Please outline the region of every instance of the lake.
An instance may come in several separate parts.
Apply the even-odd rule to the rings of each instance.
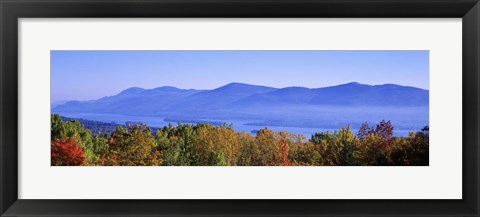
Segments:
[[[131,122],[139,123],[143,123],[151,127],[160,127],[167,126],[170,124],[177,125],[177,122],[170,121],[166,121],[164,117],[140,116],[135,116],[112,114],[77,113],[67,112],[55,112],[62,116],[66,117],[90,120],[109,123],[123,124]],[[308,140],[315,132],[321,132],[338,130],[340,129],[322,128],[287,127],[283,126],[267,126],[269,125],[257,126],[247,125],[247,123],[257,122],[255,123],[262,122],[258,120],[230,119],[220,120],[200,119],[202,120],[189,121],[191,124],[197,121],[202,122],[207,122],[222,123],[233,124],[233,128],[238,132],[246,132],[254,135],[256,131],[266,127],[277,132],[286,131],[292,134],[304,134]],[[395,130],[394,132],[395,136],[407,136],[410,131],[417,131],[420,129],[414,129],[410,130]],[[355,133],[359,129],[350,129]]]

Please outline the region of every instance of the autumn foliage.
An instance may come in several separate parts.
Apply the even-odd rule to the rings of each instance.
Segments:
[[[355,134],[348,125],[336,131],[316,133],[308,140],[304,135],[292,134],[285,132],[275,132],[267,128],[259,130],[255,136],[244,132],[235,132],[232,126],[227,125],[215,126],[203,123],[193,125],[180,123],[176,126],[170,125],[159,129],[154,132],[146,125],[134,125],[120,126],[112,133],[99,134],[94,136],[77,121],[63,122],[58,115],[52,115],[52,165],[118,166],[378,166],[423,166],[429,164],[429,131],[428,126],[417,132],[411,132],[407,137],[395,137],[393,124],[389,121],[383,121],[373,126],[364,123]]]
[[[51,164],[55,166],[76,166],[83,165],[85,159],[83,155],[85,155],[83,151],[74,140],[75,139],[71,138],[67,140],[63,140],[57,139],[51,142]]]

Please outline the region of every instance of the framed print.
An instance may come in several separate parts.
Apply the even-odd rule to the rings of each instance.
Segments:
[[[429,94],[428,51],[386,51],[250,50],[208,50],[86,51],[57,50],[50,53],[51,93],[51,166],[429,166]],[[113,93],[117,85],[121,86],[135,79],[138,85]],[[364,78],[374,78],[386,84],[372,85],[357,82],[375,82]],[[387,83],[391,80],[405,84],[412,83],[418,87]],[[159,82],[168,85],[147,89],[144,85],[157,85]],[[356,81],[338,84],[337,79],[346,82],[345,78]],[[97,100],[75,100],[90,97]],[[107,84],[103,81],[118,76]],[[96,69],[100,61],[102,69]],[[381,121],[371,126],[376,119]],[[318,87],[324,81],[326,86]],[[306,83],[305,77],[312,78]],[[133,65],[133,70],[125,70]]]
[[[209,215],[238,216],[289,215],[293,216],[378,215],[414,216],[478,216],[478,98],[479,6],[477,1],[331,1],[325,0],[299,1],[141,1],[6,1],[1,2],[2,19],[1,66],[1,131],[0,209],[3,216],[104,215],[205,216]]]

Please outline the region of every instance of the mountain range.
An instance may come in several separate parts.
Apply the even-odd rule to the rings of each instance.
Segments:
[[[335,86],[316,88],[294,87],[278,88],[240,83],[231,83],[215,89],[208,90],[183,89],[167,86],[151,89],[145,89],[137,87],[128,88],[116,95],[88,101],[69,101],[52,109],[56,113],[98,113],[147,116],[159,116],[169,118],[205,118],[209,119],[238,118],[259,120],[263,121],[288,119],[297,121],[327,121],[328,118],[357,120],[379,119],[406,119],[410,122],[420,119],[424,122],[428,119],[429,91],[424,89],[393,84],[369,85],[354,82]],[[421,107],[421,114],[411,114],[412,108],[417,112]]]

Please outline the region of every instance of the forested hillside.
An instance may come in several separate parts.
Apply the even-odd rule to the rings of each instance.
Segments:
[[[382,121],[375,126],[363,125],[357,133],[353,134],[348,126],[333,132],[326,132],[316,133],[308,140],[302,135],[289,134],[288,132],[275,132],[266,128],[258,131],[255,136],[242,132],[235,132],[230,125],[214,126],[210,124],[179,124],[175,126],[171,125],[154,131],[147,126],[138,124],[123,126],[118,125],[112,133],[98,133],[94,135],[77,120],[64,120],[58,115],[51,115],[51,166],[58,166],[236,166],[360,166],[391,165],[404,166],[429,164],[429,131],[428,126],[418,132],[411,132],[408,137],[393,137],[393,125],[388,121]]]
[[[123,127],[127,127],[127,124],[129,124],[134,125],[135,123],[126,123],[121,125],[114,122],[108,123],[96,121],[89,120],[64,117],[61,116],[60,119],[66,122],[71,122],[78,121],[83,127],[91,132],[92,136],[94,136],[104,134],[110,134],[114,132],[119,126]],[[154,127],[150,127],[152,131],[156,131],[159,129]]]

